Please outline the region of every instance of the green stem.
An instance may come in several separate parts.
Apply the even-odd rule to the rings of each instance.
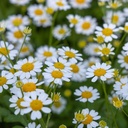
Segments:
[[[48,128],[49,121],[51,117],[51,113],[49,113],[48,116],[46,123],[46,128]]]
[[[78,121],[77,124],[73,127],[76,128],[77,128],[78,124]]]
[[[42,128],[46,128],[46,125],[42,117],[39,121],[40,125],[41,123]]]
[[[49,46],[51,46],[53,38],[52,34],[54,25],[55,24],[55,20],[57,16],[58,12],[58,11],[54,14],[51,27],[50,31],[49,40]]]
[[[115,53],[115,55],[112,61],[112,62],[113,67],[115,63],[115,59],[117,59],[117,56],[120,52],[125,42],[124,40],[125,40],[127,33],[124,33],[124,34],[121,39],[120,44],[116,50]]]
[[[25,44],[25,42],[27,35],[25,35],[23,42],[18,53],[16,60],[16,63],[18,61],[20,53],[22,49],[24,44]]]
[[[123,109],[122,107],[122,111],[128,118],[128,115]]]

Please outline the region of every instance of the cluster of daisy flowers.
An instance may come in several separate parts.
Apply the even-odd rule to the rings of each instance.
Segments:
[[[125,112],[125,106],[127,105],[128,95],[128,78],[127,74],[128,68],[128,41],[127,37],[128,29],[128,10],[125,6],[123,9],[123,2],[127,4],[127,1],[123,0],[122,2],[118,0],[98,0],[97,3],[103,10],[102,24],[98,22],[99,19],[94,16],[91,16],[90,13],[83,15],[71,12],[74,10],[80,10],[91,8],[92,0],[38,0],[31,5],[32,0],[10,0],[10,3],[19,7],[22,6],[26,6],[26,12],[21,14],[10,15],[0,23],[0,33],[1,37],[0,44],[0,93],[4,95],[5,92],[9,93],[9,107],[13,109],[14,115],[19,116],[17,115],[23,116],[26,120],[25,128],[43,128],[54,127],[54,119],[50,118],[52,114],[61,115],[73,99],[74,103],[78,104],[78,108],[72,107],[73,109],[74,117],[69,121],[72,122],[72,127],[77,128],[100,128],[117,127],[118,124],[114,118],[117,112],[116,109],[118,109],[127,116],[127,112]],[[33,43],[34,32],[38,34],[38,30],[47,29],[50,31],[46,44],[35,48],[33,47]],[[71,47],[74,42],[70,44],[70,38],[74,38],[73,34],[80,37],[77,45],[78,49]],[[72,11],[63,17],[66,22],[63,21],[63,25],[55,22],[59,16],[59,12],[65,13]],[[68,90],[64,91],[66,84],[73,85],[77,84],[77,86],[72,87]],[[65,124],[60,126],[59,128],[66,128]],[[32,26],[34,29],[31,30],[28,26]],[[100,101],[107,103],[103,105]],[[64,96],[60,92],[64,92]],[[67,101],[66,97],[70,98]],[[67,46],[68,42],[70,46]]]

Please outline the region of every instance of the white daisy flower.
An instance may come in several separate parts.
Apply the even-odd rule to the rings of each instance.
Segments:
[[[92,80],[90,81],[94,82],[98,80],[99,79],[103,80],[101,81],[107,81],[105,80],[109,79],[113,77],[113,73],[114,69],[110,69],[111,67],[112,66],[108,65],[105,63],[99,64],[101,63],[96,63],[96,64],[87,69],[86,76],[86,78],[92,78]]]
[[[81,18],[79,15],[75,15],[69,14],[67,17],[68,20],[70,24],[70,27],[72,27],[76,25],[77,25]]]
[[[89,16],[85,16],[84,18],[81,18],[77,25],[76,24],[75,29],[76,33],[81,34],[89,35],[93,33],[97,24],[96,21],[96,19]]]
[[[86,71],[85,64],[81,62],[77,63],[71,62],[70,67],[71,67],[72,77],[71,79],[72,81],[81,82],[86,80]]]
[[[71,0],[69,1],[72,7],[78,9],[85,9],[90,7],[90,2],[91,4],[92,0]]]
[[[86,124],[87,128],[95,128],[100,125],[96,122],[96,121],[100,119],[102,117],[97,114],[99,113],[94,110],[89,111],[89,109],[87,108],[85,109],[83,109],[81,113],[85,116],[85,119],[80,123],[79,124],[77,128],[84,128],[84,124],[85,126]],[[74,119],[76,118],[73,119],[73,124],[76,124],[78,122]]]
[[[127,69],[128,69],[128,55],[123,51],[122,50],[121,54],[118,55],[118,62],[120,65],[120,67]]]
[[[111,1],[108,1],[108,5],[106,6],[107,8],[116,9],[120,7],[121,5],[122,7],[122,3],[118,0],[114,0],[116,1],[109,0]]]
[[[57,69],[61,70],[62,71],[71,72],[70,64],[72,63],[68,62],[66,61],[68,60],[61,58],[63,57],[55,58],[57,57],[53,57],[52,59],[51,57],[51,61],[45,61],[45,64],[50,67],[53,66]]]
[[[56,67],[50,66],[52,67],[49,67],[43,70],[46,71],[42,73],[44,77],[44,82],[45,80],[47,84],[48,83],[54,82],[55,84],[62,85],[62,82],[65,81],[69,82],[71,77],[72,77],[72,73],[66,71],[62,71],[58,69],[54,68]]]
[[[36,123],[34,122],[30,123],[29,123],[27,127],[24,128],[41,128],[41,125],[39,123],[36,127]]]
[[[11,42],[15,44],[18,43],[23,43],[24,39],[24,35],[23,32],[24,28],[22,27],[18,27],[20,28],[14,28],[10,31],[8,31],[6,36],[9,42]],[[27,41],[31,38],[28,37],[27,36],[25,41]]]
[[[127,56],[128,54],[128,41],[123,47],[123,49],[126,53]]]
[[[128,83],[128,77],[121,77],[119,81],[115,81],[115,84],[113,85],[114,89],[114,92],[115,90],[117,95],[121,95],[121,92],[123,91],[121,91],[123,87],[127,85]]]
[[[112,55],[116,54],[113,52],[114,48],[110,43],[108,44],[101,44],[103,45],[99,46],[99,50],[97,54],[99,54],[101,56],[107,56],[107,57],[111,55]]]
[[[75,99],[81,102],[87,102],[87,101],[91,103],[93,103],[96,99],[100,98],[99,94],[100,95],[97,89],[93,89],[93,87],[81,86],[80,88],[75,90],[74,95],[79,96],[79,98]]]
[[[42,46],[38,48],[36,53],[35,54],[38,60],[45,62],[46,60],[50,61],[52,57],[57,57],[58,56],[57,53],[56,49],[54,47]]]
[[[23,79],[21,80],[22,84],[23,84],[21,88],[22,88],[22,91],[28,93],[26,92],[31,92],[35,91],[35,92],[39,93],[45,90],[39,89],[36,87],[39,86],[43,84],[45,82],[42,82],[38,83],[38,79],[34,78],[31,79]]]
[[[29,0],[9,0],[10,2],[11,3],[17,5],[21,5],[22,6],[27,4],[31,1]]]
[[[128,16],[128,8],[125,8],[123,9],[125,17],[127,18]]]
[[[0,59],[1,59],[1,63],[3,63],[6,60],[6,57],[8,57],[9,59],[14,60],[14,58],[17,54],[19,52],[17,50],[14,49],[14,46],[12,44],[9,44],[8,42],[0,41]],[[5,44],[7,44],[5,45]],[[5,57],[5,56],[7,56]],[[6,49],[7,48],[7,49]]]
[[[44,6],[41,4],[37,5],[32,5],[28,7],[28,15],[34,20],[38,20],[42,17],[46,15],[46,12]]]
[[[83,50],[84,53],[90,56],[100,56],[97,54],[99,50],[99,47],[100,45],[96,43],[90,43],[86,46],[85,47]]]
[[[107,42],[109,42],[113,40],[111,39],[116,39],[119,37],[113,33],[117,32],[118,30],[120,29],[116,28],[116,25],[109,23],[111,24],[103,24],[103,28],[102,28],[99,26],[96,27],[96,29],[95,33],[98,35],[102,35],[104,37],[104,41]]]
[[[30,43],[25,43],[22,47],[22,49],[21,49],[19,57],[22,58],[27,56],[31,54],[33,51],[34,50],[32,44]],[[19,44],[16,45],[16,50],[17,48],[19,52],[20,49],[22,44],[17,43]]]
[[[15,81],[13,78],[13,77],[12,73],[8,73],[7,71],[3,70],[2,72],[1,70],[0,81],[0,93],[3,92],[3,89],[7,90],[9,88],[8,85],[10,85],[14,83]]]
[[[66,104],[67,102],[62,96],[59,101],[53,103],[53,104],[51,108],[52,112],[58,114],[62,113],[63,111],[66,107]]]
[[[57,25],[53,30],[53,34],[54,38],[59,39],[57,40],[62,40],[69,36],[70,36],[70,31],[68,27],[66,26],[68,25],[64,25],[60,26],[62,25]]]
[[[39,26],[46,27],[51,26],[52,21],[52,17],[50,15],[46,15],[41,17],[37,20],[34,20],[33,22],[36,26],[41,27]]]
[[[89,57],[87,61],[86,59],[83,63],[84,63],[86,68],[91,67],[91,66],[96,64],[97,63],[101,61],[99,58],[93,57]]]
[[[46,2],[48,3],[46,3],[48,7],[52,7],[55,11],[60,10],[65,10],[65,11],[71,8],[70,7],[68,4],[67,0],[53,0],[55,1],[51,0],[47,0]]]
[[[7,27],[6,25],[7,29],[11,30],[15,28],[13,27],[20,27],[20,26],[24,27],[29,25],[30,23],[29,18],[27,16],[23,16],[19,14],[20,15],[12,15],[8,17],[7,22]]]
[[[36,92],[32,92],[30,93],[22,98],[24,98],[24,101],[21,102],[21,104],[24,108],[25,106],[24,113],[25,114],[30,113],[30,118],[33,120],[40,119],[42,118],[42,114],[41,111],[45,113],[50,113],[51,111],[52,110],[48,107],[46,106],[52,103],[52,101],[45,92],[43,92],[39,94],[35,93]]]
[[[125,17],[123,12],[119,11],[116,12],[110,11],[109,10],[104,18],[104,22],[109,23],[107,24],[112,23],[118,26],[119,26],[123,24],[124,24],[125,20]]]
[[[11,102],[10,106],[11,108],[15,108],[14,114],[16,115],[20,114],[23,115],[24,114],[23,111],[24,113],[24,108],[21,104],[22,101],[24,101],[21,91],[18,91],[18,95],[12,95],[12,97],[8,100]]]
[[[127,83],[124,87],[123,85],[121,91],[120,89],[121,95],[123,98],[123,99],[128,100],[128,92],[127,94],[128,90],[128,81]]]
[[[80,61],[84,60],[80,57],[83,55],[77,52],[79,51],[72,48],[67,47],[63,47],[58,49],[58,53],[61,57],[65,59],[69,59],[69,61],[72,60],[70,61],[74,61],[75,64],[78,60]]]
[[[27,78],[27,79],[31,77],[32,76],[37,76],[35,75],[39,72],[41,72],[42,63],[41,62],[36,60],[32,57],[30,56],[27,60],[26,58],[22,60],[19,60],[17,63],[17,64],[14,65],[14,69],[18,70],[17,71],[15,74],[15,76],[21,77],[19,78],[22,79]]]

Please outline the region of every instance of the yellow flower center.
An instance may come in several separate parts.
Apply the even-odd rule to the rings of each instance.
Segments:
[[[36,9],[34,12],[35,14],[39,16],[43,14],[43,11],[40,9]]]
[[[5,47],[1,47],[0,50],[0,54],[5,55],[5,56],[8,55],[9,51],[9,49],[8,51]]]
[[[65,65],[59,62],[56,62],[54,65],[54,67],[60,69],[64,69],[65,66],[63,66]]]
[[[14,37],[18,39],[23,38],[23,33],[19,30],[14,32]]]
[[[15,18],[12,22],[14,26],[18,27],[19,26],[22,24],[22,19],[20,18]]]
[[[84,121],[82,123],[86,125],[91,123],[93,121],[93,117],[91,115],[87,114]]]
[[[59,29],[58,33],[63,35],[64,34],[66,33],[65,29],[61,28],[62,29]]]
[[[48,20],[45,19],[42,19],[41,18],[40,23],[44,23]]]
[[[69,51],[65,51],[65,55],[69,57],[70,58],[74,58],[75,56],[75,54],[73,52]]]
[[[86,0],[77,0],[75,1],[79,4],[81,4],[85,3]]]
[[[83,94],[81,95],[83,98],[87,98],[88,99],[92,97],[93,96],[91,92],[89,91],[85,91],[81,93]]]
[[[107,36],[111,36],[113,34],[113,30],[109,28],[104,28],[102,31],[103,35]]]
[[[23,46],[21,50],[22,53],[24,53],[30,50],[29,49],[27,46]]]
[[[26,62],[28,63],[23,64],[21,68],[23,72],[29,72],[34,69],[34,67],[33,63]]]
[[[41,109],[43,106],[43,104],[41,100],[35,99],[37,100],[33,100],[30,104],[30,108],[31,106],[32,110],[37,111],[41,110]]]
[[[21,102],[25,100],[23,98],[19,98],[16,103],[19,108],[22,109],[25,107],[21,106]]]
[[[73,69],[71,71],[74,73],[78,73],[79,72],[79,68],[76,64],[73,64],[69,66]]]
[[[97,39],[98,44],[99,43],[103,43],[104,42],[104,38],[102,36],[98,36]]]
[[[106,74],[106,70],[102,68],[98,68],[100,69],[96,69],[94,72],[94,75],[99,77],[105,75]]]
[[[22,86],[23,91],[26,92],[31,92],[36,90],[36,84],[31,82],[27,83]]]
[[[99,48],[97,46],[95,49],[94,47],[94,52],[97,52],[95,53],[99,52]]]
[[[53,99],[54,102],[58,102],[60,99],[60,95],[59,94],[55,94],[52,99]]]
[[[118,3],[115,3],[115,2],[111,4],[111,8],[115,9],[118,8]]]
[[[89,67],[90,67],[96,63],[94,62],[89,62]]]
[[[53,14],[54,10],[53,8],[49,7],[46,9],[46,12],[49,14]]]
[[[53,54],[49,51],[46,51],[42,54],[46,57],[51,57],[52,55]]]
[[[78,42],[78,46],[81,48],[84,48],[86,46],[87,42],[83,40],[82,40]]]
[[[76,113],[75,115],[75,119],[79,122],[83,121],[85,118],[85,116],[81,113]]]
[[[117,23],[119,20],[119,19],[118,15],[113,15],[112,18],[112,23],[117,24]]]
[[[62,105],[60,101],[56,102],[54,102],[54,106],[57,108],[61,107],[61,105]]]
[[[127,33],[128,31],[128,25],[125,25],[124,29]]]
[[[102,119],[99,123],[99,126],[100,124],[101,128],[105,128],[106,125],[107,127],[107,123],[104,121]]]
[[[13,75],[15,73],[15,69],[13,68],[12,68],[8,71],[11,72]]]
[[[64,126],[63,124],[58,127],[60,128],[67,128],[65,124]]]
[[[110,49],[108,48],[104,48],[101,50],[102,54],[107,55],[111,54],[110,53]]]
[[[55,70],[53,71],[52,71],[51,75],[53,76],[51,77],[58,78],[62,78],[63,77],[63,73],[60,71]]]
[[[124,59],[125,62],[128,63],[128,56],[125,56]]]
[[[2,85],[6,84],[7,80],[5,77],[0,77],[0,86],[4,86]]]
[[[57,1],[56,4],[59,6],[64,6],[63,2],[60,0],[61,1]]]
[[[117,108],[121,108],[123,106],[123,102],[122,101],[118,99],[119,100],[113,101],[113,105]]]
[[[86,30],[90,28],[91,26],[90,22],[85,22],[82,24],[82,28]]]
[[[74,18],[69,21],[73,24],[77,24],[78,22],[78,20]]]

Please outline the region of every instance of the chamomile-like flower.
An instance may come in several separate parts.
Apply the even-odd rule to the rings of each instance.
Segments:
[[[46,15],[46,12],[43,5],[41,4],[37,5],[32,5],[28,7],[28,15],[34,20],[38,20],[42,17]]]
[[[107,8],[116,9],[120,7],[121,5],[122,7],[122,3],[118,0],[114,0],[116,1],[109,0],[111,1],[108,1],[108,6],[106,6]]]
[[[128,54],[128,41],[123,47],[123,49],[126,53],[127,56]]]
[[[116,32],[120,29],[116,28],[116,25],[109,23],[111,24],[103,24],[103,28],[98,26],[97,25],[95,33],[98,35],[102,35],[104,37],[104,41],[107,42],[113,41],[111,40],[113,39],[117,39],[118,38],[116,34],[115,36],[115,32]]]
[[[50,61],[52,57],[57,57],[58,56],[57,53],[56,49],[54,47],[42,46],[38,48],[36,53],[35,53],[38,60],[43,61],[43,62],[47,60],[49,60]]]
[[[10,2],[11,3],[17,5],[21,5],[22,6],[27,4],[31,1],[29,0],[9,0]]]
[[[72,81],[81,82],[86,80],[86,71],[85,64],[81,62],[77,63],[71,62],[70,67],[71,67],[72,77],[71,79]]]
[[[7,32],[7,39],[14,44],[19,43],[23,43],[24,37],[23,30],[25,29],[22,27],[18,27],[20,28],[13,28],[12,30]],[[31,38],[28,37],[27,36],[25,41],[27,41]]]
[[[62,82],[65,81],[69,82],[71,77],[72,77],[72,73],[71,72],[63,71],[60,70],[55,68],[56,67],[53,66],[49,67],[43,70],[46,71],[42,73],[44,77],[44,81],[47,83],[49,83],[54,82],[55,84],[62,85]]]
[[[77,128],[84,128],[85,124],[87,127],[88,128],[95,128],[99,125],[96,121],[100,119],[102,117],[97,114],[99,113],[94,110],[90,110],[87,108],[85,109],[83,109],[82,112],[81,112],[84,117],[85,117],[84,120],[82,120],[79,124]],[[73,124],[76,124],[77,122],[75,118],[73,120]]]
[[[77,25],[81,18],[79,15],[75,15],[69,14],[67,17],[68,20],[70,24],[70,27],[72,27],[76,25]]]
[[[29,123],[28,126],[24,127],[27,128],[41,128],[41,125],[39,123],[37,126],[35,122],[31,122],[33,123]]]
[[[65,10],[66,12],[66,10],[70,9],[70,5],[68,4],[67,0],[53,0],[55,1],[51,0],[47,0],[46,3],[47,1],[47,6],[49,7],[53,7],[55,11],[60,10]]]
[[[110,55],[114,55],[116,53],[113,52],[114,48],[115,47],[111,47],[113,46],[109,43],[110,44],[101,44],[103,45],[99,46],[99,50],[97,54],[101,55],[102,56],[107,56],[108,57]]]
[[[26,58],[22,60],[20,60],[14,65],[14,69],[15,69],[18,71],[14,74],[19,77],[21,78],[19,79],[22,79],[27,78],[27,79],[33,76],[37,76],[35,75],[39,72],[41,72],[42,63],[39,61],[38,61],[32,57],[31,56],[27,58],[29,59]]]
[[[83,60],[81,56],[83,55],[77,52],[79,51],[72,48],[67,47],[63,47],[58,49],[58,53],[61,57],[69,60],[70,62],[70,60],[75,62],[75,64],[78,60],[81,61]]]
[[[14,59],[18,52],[19,51],[15,50],[13,45],[8,43],[9,42],[0,41],[0,55],[1,63],[3,63],[6,59],[6,57],[12,60],[14,60]]]
[[[108,65],[105,63],[99,64],[101,63],[96,63],[96,64],[87,69],[86,76],[86,78],[92,78],[92,80],[90,81],[94,82],[98,80],[99,79],[103,80],[101,81],[107,81],[105,80],[109,79],[113,77],[113,73],[114,69],[110,69],[111,67],[112,66]]]
[[[57,25],[53,30],[53,35],[56,39],[61,40],[65,39],[66,37],[70,36],[70,31],[68,27],[66,26],[68,25],[64,25],[60,26],[62,25]]]
[[[27,16],[17,15],[12,15],[8,17],[7,22],[7,29],[11,30],[15,27],[20,27],[20,26],[24,27],[29,25],[30,22],[28,17]]]
[[[71,0],[69,1],[72,7],[78,9],[85,9],[90,7],[90,4],[92,0]]]
[[[47,96],[49,95],[44,92],[38,94],[34,92],[32,92],[28,94],[23,97],[24,101],[21,102],[21,106],[25,107],[24,110],[24,114],[30,113],[30,117],[33,121],[34,120],[42,118],[42,114],[41,111],[45,113],[50,113],[51,111],[52,110],[48,107],[46,106],[52,103],[52,100]]]
[[[120,65],[120,67],[127,69],[128,69],[128,55],[123,51],[122,50],[121,54],[118,55],[118,62]]]
[[[12,74],[7,72],[8,71],[3,70],[2,72],[1,70],[0,81],[0,94],[4,89],[7,90],[8,89],[8,85],[10,85],[14,83],[16,81],[13,79],[13,75]]]
[[[97,22],[96,24],[96,19],[89,16],[87,16],[85,17],[80,19],[80,20],[76,26],[75,25],[75,29],[76,33],[81,34],[89,35],[93,33],[95,29]]]
[[[122,25],[123,23],[124,25],[125,17],[123,12],[119,11],[113,13],[113,11],[108,11],[105,17],[104,16],[104,21],[107,23],[112,23],[118,26]]]
[[[99,98],[99,93],[97,89],[93,89],[93,87],[81,86],[80,88],[75,90],[74,94],[80,98],[75,99],[78,100],[81,102],[87,102],[87,101],[91,103],[92,103],[97,99]]]

